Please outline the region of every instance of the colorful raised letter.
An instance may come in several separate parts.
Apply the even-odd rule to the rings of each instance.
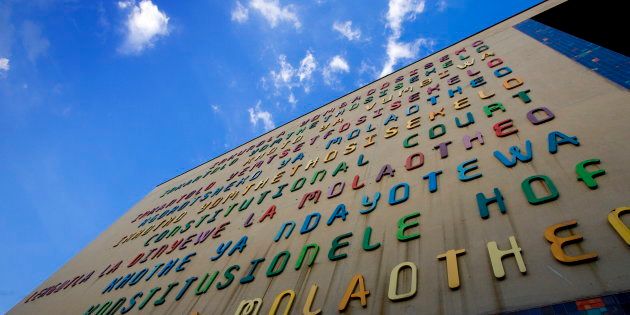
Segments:
[[[390,277],[388,291],[388,298],[393,301],[400,301],[405,300],[411,298],[416,295],[417,291],[418,283],[417,267],[414,263],[410,262],[404,262],[395,266],[390,273]],[[409,268],[411,271],[411,279],[409,291],[402,293],[398,293],[398,286],[400,270],[404,268]]]
[[[601,163],[599,159],[589,159],[581,162],[576,165],[575,170],[578,176],[577,177],[578,181],[582,181],[588,188],[593,190],[598,188],[598,182],[593,178],[606,174],[606,172],[604,169],[596,170],[592,172],[587,171],[585,167],[589,165]]]
[[[343,297],[338,306],[338,311],[345,311],[351,299],[359,299],[360,303],[363,308],[367,307],[367,296],[371,293],[367,290],[366,290],[364,278],[362,274],[356,274],[352,279],[349,284],[345,292]],[[356,288],[359,291],[355,291]]]
[[[555,200],[559,197],[559,193],[557,189],[552,180],[548,177],[544,175],[535,175],[525,179],[521,185],[523,191],[529,203],[535,205],[542,204],[551,201]],[[531,185],[535,181],[541,181],[544,185],[549,193],[548,195],[540,198],[536,196]]]
[[[610,212],[608,216],[608,220],[610,224],[624,241],[628,245],[630,246],[630,227],[624,224],[620,217],[624,214],[630,213],[630,207],[621,207],[614,209]]]
[[[571,235],[567,237],[561,237],[556,235],[557,232],[563,230],[570,229],[577,226],[577,220],[572,220],[560,223],[559,223],[546,228],[544,234],[546,240],[551,243],[550,248],[552,254],[556,260],[566,264],[576,264],[594,261],[599,257],[596,253],[589,253],[575,256],[567,255],[563,248],[565,245],[582,242],[583,238],[580,234],[571,233]]]
[[[464,255],[467,251],[464,249],[460,249],[456,250],[449,250],[446,252],[437,256],[437,260],[445,260],[447,268],[447,276],[449,288],[455,290],[460,287],[460,280],[459,276],[457,256],[460,255]]]
[[[502,261],[503,257],[511,255],[515,257],[519,271],[523,274],[527,273],[526,272],[526,267],[523,259],[521,253],[521,249],[518,245],[514,236],[510,236],[509,240],[511,247],[509,250],[499,250],[496,242],[494,241],[487,243],[487,247],[490,258],[493,271],[495,277],[502,280],[505,276],[505,272]]]

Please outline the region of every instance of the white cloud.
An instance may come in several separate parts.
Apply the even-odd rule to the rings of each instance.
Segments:
[[[125,9],[134,5],[134,2],[132,1],[119,1],[117,4],[120,9]]]
[[[400,37],[401,29],[402,31],[402,23],[406,20],[411,20],[415,19],[416,14],[424,12],[425,4],[425,0],[390,0],[386,17],[387,21],[387,25],[393,32],[396,38]]]
[[[408,60],[416,58],[421,48],[423,47],[428,49],[432,49],[434,42],[428,39],[420,38],[412,42],[400,42],[391,36],[388,40],[386,51],[387,51],[387,59],[380,73],[380,78],[390,73],[394,70],[394,66],[401,60]]]
[[[312,74],[317,67],[317,63],[313,54],[308,50],[305,57],[301,60],[298,68],[293,67],[287,60],[286,55],[281,55],[277,58],[280,65],[280,69],[270,71],[270,75],[273,80],[276,92],[283,88],[287,88],[291,90],[296,87],[302,87],[307,93],[309,92],[312,79]],[[260,79],[265,83],[264,78]]]
[[[338,77],[337,79],[337,74],[342,72],[349,73],[350,68],[346,60],[342,57],[336,54],[329,62],[322,72],[323,78],[324,76],[324,81],[327,85],[331,85],[339,82]]]
[[[278,89],[283,86],[291,87],[291,83],[296,70],[293,67],[287,60],[285,55],[281,55],[277,58],[280,65],[280,69],[278,71],[272,70],[270,73],[276,87]]]
[[[169,19],[165,12],[161,11],[151,0],[143,0],[137,5],[132,1],[118,2],[118,7],[123,10],[129,10],[126,23],[126,39],[120,49],[121,52],[131,54],[138,54],[147,48],[152,47],[158,38],[169,34],[169,29],[168,25]]]
[[[358,70],[359,74],[363,74],[367,73],[371,75],[372,76],[376,76],[378,73],[377,69],[372,63],[365,60],[362,60],[360,66]]]
[[[221,110],[220,106],[214,104],[212,105],[211,106],[211,107],[213,111],[213,112],[217,113],[221,111]]]
[[[262,101],[258,101],[254,108],[248,108],[250,122],[255,128],[260,120],[263,124],[264,130],[267,131],[271,130],[275,128],[275,123],[273,122],[273,118],[271,113],[267,111],[262,110],[260,106]]]
[[[40,56],[45,55],[50,45],[49,41],[43,36],[42,32],[41,27],[33,22],[29,21],[25,21],[22,25],[21,33],[22,41],[24,47],[26,51],[28,59],[32,62],[35,63]]]
[[[291,92],[288,98],[288,102],[294,106],[297,104],[297,99],[296,99],[294,94]]]
[[[338,71],[349,72],[349,66],[346,60],[341,57],[342,56],[337,55],[332,58],[332,59],[329,63],[330,68],[335,71]]]
[[[310,51],[308,51],[306,56],[301,60],[300,65],[298,72],[298,75],[300,82],[310,79],[313,71],[314,71],[316,67],[316,63],[315,59],[313,55]]]
[[[415,19],[416,15],[425,11],[425,0],[390,0],[386,17],[387,23],[386,25],[392,32],[388,39],[386,47],[387,57],[380,73],[380,78],[390,73],[394,70],[394,66],[400,61],[405,60],[409,60],[417,57],[421,47],[428,48],[430,51],[435,43],[431,40],[426,38],[419,38],[411,42],[405,42],[399,41],[402,33],[402,28],[403,22]]]
[[[348,20],[350,21],[340,22],[335,21],[333,24],[333,29],[339,32],[340,33],[349,40],[351,41],[355,40],[359,40],[361,36],[361,31],[357,28],[353,29],[352,26],[352,21]]]
[[[292,5],[283,6],[285,7],[280,6],[279,0],[251,0],[250,5],[251,8],[256,10],[263,15],[272,28],[276,27],[280,22],[288,22],[292,23],[297,30],[301,27],[301,23]]]
[[[231,17],[232,21],[236,21],[237,22],[242,23],[248,20],[249,16],[249,10],[238,1],[236,3],[236,7],[232,10],[231,15]]]
[[[10,69],[10,60],[7,58],[0,58],[0,71],[3,71],[8,72]]]

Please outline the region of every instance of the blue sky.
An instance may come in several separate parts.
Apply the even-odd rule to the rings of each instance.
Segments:
[[[0,235],[5,252],[0,264],[0,313],[9,309],[94,239],[157,184],[384,75],[531,6],[539,1],[460,0],[318,1],[273,0],[181,1],[147,0],[106,1],[0,0],[0,196],[1,200]]]

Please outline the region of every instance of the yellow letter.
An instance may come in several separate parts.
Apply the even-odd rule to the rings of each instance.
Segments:
[[[521,254],[521,248],[519,248],[514,236],[510,236],[509,241],[511,245],[511,249],[503,251],[498,249],[496,242],[491,242],[487,243],[487,247],[489,254],[494,274],[496,278],[501,279],[505,277],[505,271],[502,262],[502,258],[509,255],[514,255],[520,272],[524,274],[526,270],[525,264]]]
[[[623,222],[620,218],[621,215],[630,212],[630,207],[622,207],[614,209],[610,212],[608,216],[608,220],[611,225],[628,245],[630,245],[630,228],[626,225]]]
[[[312,306],[314,299],[318,289],[318,286],[315,284],[313,284],[310,290],[305,303],[303,310],[303,314],[306,315],[316,315],[321,313],[321,309],[319,309],[312,311],[310,310]]]
[[[391,272],[390,277],[388,293],[388,298],[393,301],[398,301],[407,299],[412,297],[416,295],[417,289],[417,267],[414,263],[410,262],[403,262],[394,267]],[[397,292],[398,281],[400,270],[405,267],[411,268],[411,280],[410,289],[407,293],[399,294]]]
[[[270,315],[275,315],[284,297],[288,295],[290,298],[286,307],[283,314],[286,315],[290,314],[290,311],[294,301],[295,297],[295,292],[292,290],[285,290],[278,294],[275,299],[269,312]]]
[[[258,298],[250,300],[245,300],[241,301],[236,311],[235,315],[256,315],[258,314],[263,302],[261,298]]]
[[[456,250],[449,250],[443,254],[437,256],[437,260],[446,260],[448,285],[450,289],[458,289],[460,286],[460,282],[458,269],[457,256],[461,254],[465,254],[465,249],[460,249]]]

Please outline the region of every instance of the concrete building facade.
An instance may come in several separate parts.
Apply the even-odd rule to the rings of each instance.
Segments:
[[[365,86],[157,186],[93,242],[12,309],[8,314],[319,314],[482,314],[531,310],[559,315],[586,312],[630,313],[630,205],[629,58],[622,53],[546,24],[543,13],[566,9],[567,1],[547,1]]]

